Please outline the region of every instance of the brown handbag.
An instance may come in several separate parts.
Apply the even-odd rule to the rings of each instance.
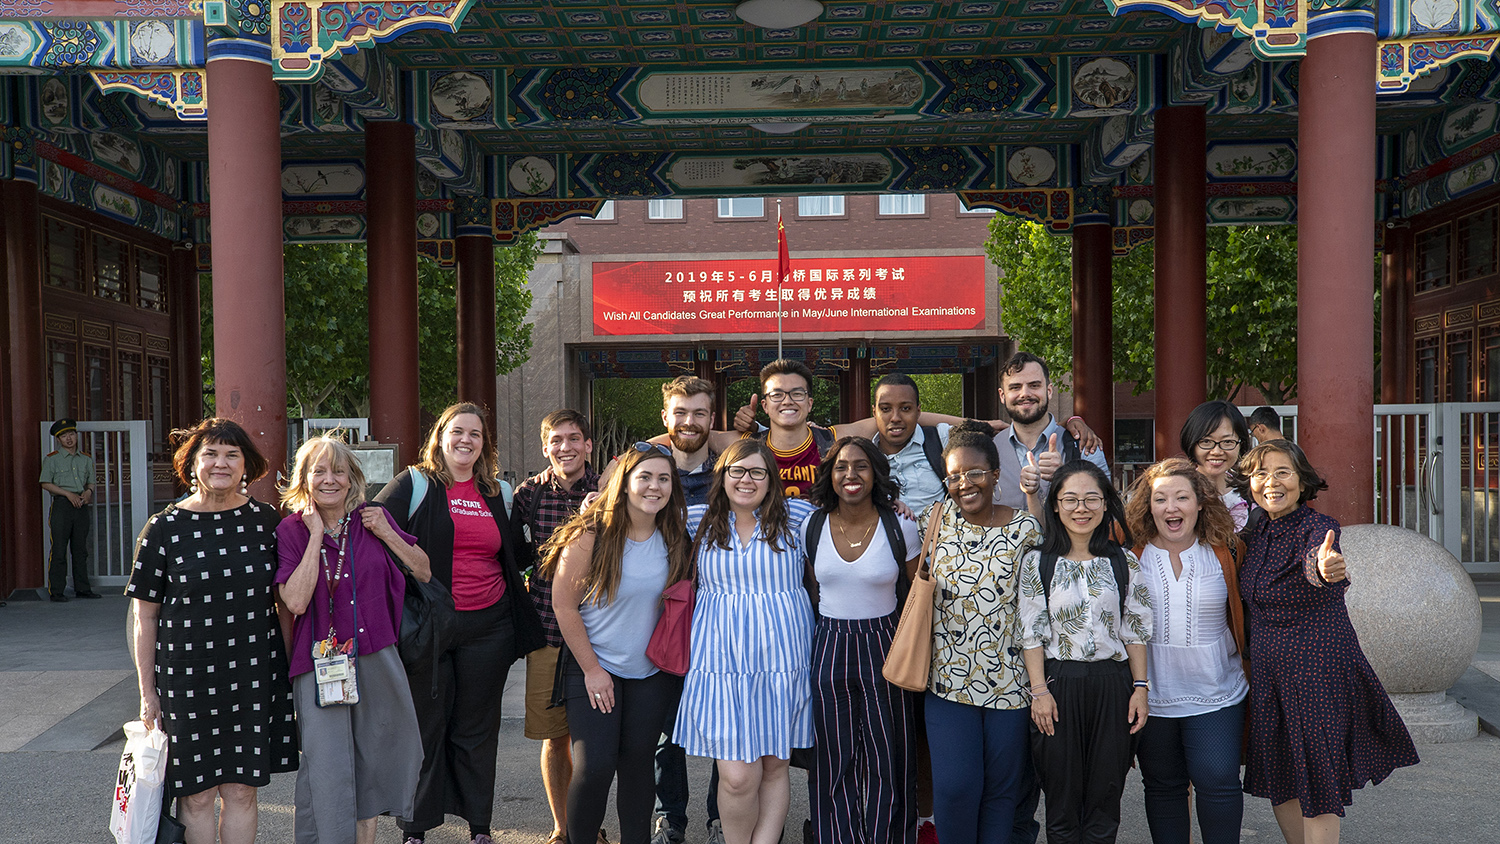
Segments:
[[[930,570],[930,560],[935,547],[945,502],[940,500],[932,509],[921,553],[920,563],[902,611],[882,672],[885,679],[897,687],[913,692],[925,692],[928,686],[932,660],[934,599],[935,583]]]

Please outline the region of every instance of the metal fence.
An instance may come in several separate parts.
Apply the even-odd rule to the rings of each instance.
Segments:
[[[1424,534],[1444,545],[1472,573],[1500,573],[1500,402],[1384,405],[1375,405],[1374,504],[1375,522],[1405,527]],[[1277,406],[1284,434],[1295,442],[1297,433],[1297,406]],[[1124,491],[1146,464],[1117,464],[1114,481]]]

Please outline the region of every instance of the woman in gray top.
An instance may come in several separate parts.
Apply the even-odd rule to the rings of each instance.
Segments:
[[[621,844],[648,844],[655,796],[654,754],[663,723],[677,705],[682,678],[660,671],[646,656],[646,648],[662,611],[661,593],[669,585],[693,576],[681,486],[670,451],[659,445],[638,442],[620,461],[597,502],[558,529],[543,548],[543,576],[554,580],[554,605],[565,646],[553,703],[566,705],[572,740],[573,774],[567,795],[568,841],[591,842],[598,838],[612,781],[619,772],[617,804]]]

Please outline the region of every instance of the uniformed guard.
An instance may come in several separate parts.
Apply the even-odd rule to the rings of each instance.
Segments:
[[[87,542],[91,518],[89,506],[92,500],[95,472],[93,456],[79,453],[76,419],[59,419],[50,427],[50,433],[57,440],[58,448],[42,460],[40,479],[42,488],[53,495],[49,516],[51,548],[48,570],[48,583],[51,601],[64,603],[69,599],[65,594],[68,555],[71,551],[74,591],[78,598],[100,598],[99,594],[91,590],[88,577]]]

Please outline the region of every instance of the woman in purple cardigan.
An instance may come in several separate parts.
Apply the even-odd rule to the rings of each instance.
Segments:
[[[324,436],[307,441],[297,452],[293,476],[281,500],[289,514],[277,527],[279,566],[276,576],[282,601],[295,616],[290,656],[294,703],[302,735],[301,762],[295,792],[295,834],[298,844],[373,844],[378,814],[389,814],[409,821],[423,756],[419,726],[397,646],[406,581],[397,560],[423,582],[431,577],[428,557],[411,536],[397,529],[384,508],[364,505],[365,479],[352,450],[340,440]]]

